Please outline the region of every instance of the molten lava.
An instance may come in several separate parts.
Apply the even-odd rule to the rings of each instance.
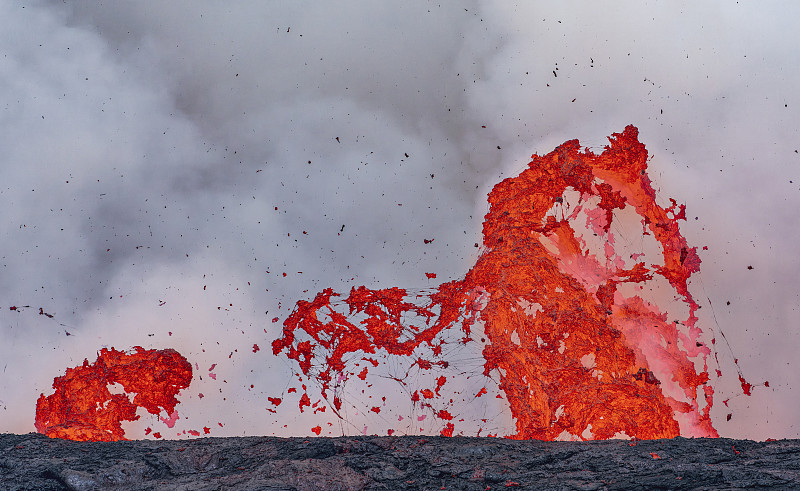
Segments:
[[[38,432],[53,438],[61,438],[80,441],[112,441],[125,440],[121,422],[138,420],[137,407],[144,407],[150,414],[158,415],[162,409],[171,416],[163,421],[174,421],[178,417],[174,407],[179,403],[175,397],[180,390],[189,386],[192,378],[192,365],[175,350],[145,350],[137,345],[132,353],[103,348],[92,365],[85,359],[82,366],[67,369],[65,375],[54,379],[53,386],[55,393],[46,397],[42,393],[37,401],[35,426]],[[126,393],[113,393],[108,389],[111,384],[120,384]],[[127,393],[136,393],[132,401]]]
[[[480,325],[484,333],[484,375],[499,374],[499,388],[505,393],[517,430],[514,438],[551,440],[564,438],[605,439],[617,436],[646,439],[686,436],[718,436],[709,418],[713,393],[706,364],[710,348],[701,340],[695,312],[699,308],[688,289],[688,278],[699,270],[700,258],[679,231],[678,220],[685,220],[685,206],[660,207],[646,171],[648,155],[635,127],[627,126],[623,133],[613,134],[601,155],[581,148],[577,139],[566,142],[545,156],[536,155],[521,174],[498,183],[488,196],[490,208],[483,225],[483,253],[462,280],[444,283],[435,291],[412,302],[402,288],[374,289],[355,287],[345,299],[328,288],[309,301],[300,301],[284,325],[282,338],[273,341],[273,350],[297,361],[304,376],[316,381],[338,416],[342,405],[338,388],[356,372],[353,361],[377,363],[370,355],[408,357],[422,370],[445,365],[443,330],[454,328],[463,331],[462,344],[474,343],[470,330]],[[646,292],[677,302],[686,316],[680,321],[668,319],[668,313],[643,297]],[[436,386],[412,392],[411,402],[431,407],[446,379],[441,376]],[[612,229],[620,216],[634,216],[640,231],[636,242]],[[620,238],[629,245],[650,240],[654,247],[631,254],[616,251]],[[435,415],[445,424],[442,435],[454,434],[451,413],[441,410]],[[428,359],[420,358],[421,347],[433,355]],[[357,374],[363,381],[366,368]]]

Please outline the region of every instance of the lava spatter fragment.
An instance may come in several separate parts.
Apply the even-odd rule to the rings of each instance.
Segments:
[[[643,440],[679,436],[718,436],[709,417],[713,396],[707,366],[708,346],[699,341],[701,333],[695,313],[699,307],[688,289],[688,278],[699,270],[700,258],[679,231],[678,220],[685,220],[685,208],[672,200],[666,209],[658,204],[647,171],[648,154],[633,125],[620,133],[613,134],[599,156],[571,139],[544,156],[534,155],[526,170],[497,184],[488,196],[490,208],[483,224],[483,252],[462,280],[443,283],[433,293],[411,297],[404,288],[373,289],[355,287],[345,299],[328,288],[309,301],[300,301],[284,324],[282,337],[272,342],[275,355],[283,352],[298,363],[302,373],[319,384],[323,398],[334,397],[334,408],[342,407],[337,388],[355,370],[348,364],[366,354],[414,359],[422,349],[436,357],[416,363],[421,369],[447,362],[442,331],[454,328],[464,331],[463,344],[474,343],[469,331],[479,322],[483,329],[484,376],[496,375],[517,427],[513,438],[552,440],[565,438],[604,439],[622,435]],[[650,241],[654,247],[623,253],[618,249],[619,234],[612,225],[619,225],[623,211],[639,220],[640,240],[627,244]],[[677,300],[685,314],[681,321],[668,321],[668,312],[643,294],[656,290],[655,299]],[[408,391],[412,403],[433,408],[439,393],[426,388]],[[452,435],[454,426],[449,422],[441,434]],[[446,422],[449,411],[433,413]]]
[[[163,420],[173,424],[178,417],[175,407],[178,403],[176,396],[181,389],[188,387],[192,379],[192,368],[190,363],[174,349],[146,350],[137,346],[130,353],[104,348],[99,352],[97,360],[91,364],[85,359],[82,366],[67,369],[64,376],[56,377],[53,382],[54,394],[47,396],[41,394],[37,402],[35,426],[38,432],[53,438],[61,438],[80,441],[112,441],[125,440],[121,422],[138,420],[136,413],[139,406],[145,408],[150,414],[158,415],[163,409],[169,417]],[[120,384],[126,393],[111,393],[108,387],[113,384]],[[131,401],[129,393],[136,394]]]

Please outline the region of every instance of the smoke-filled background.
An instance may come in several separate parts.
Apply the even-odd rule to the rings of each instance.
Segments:
[[[800,174],[800,41],[794,21],[800,17],[797,5],[746,1],[691,4],[652,2],[290,2],[4,2],[0,4],[0,209],[0,432],[33,432],[35,399],[66,369],[94,359],[100,347],[175,348],[196,365],[194,384],[179,397],[181,419],[171,431],[146,414],[127,436],[138,439],[147,424],[169,436],[189,428],[212,427],[211,435],[308,434],[313,417],[298,417],[294,399],[269,414],[267,396],[286,396],[292,365],[271,353],[270,344],[295,302],[329,286],[346,293],[351,286],[424,288],[462,276],[475,261],[487,191],[501,179],[519,173],[534,152],[544,154],[569,138],[600,150],[606,136],[634,123],[652,156],[649,172],[660,195],[686,203],[688,220],[681,227],[691,245],[708,247],[690,287],[701,305],[700,326],[715,333],[728,383],[719,384],[712,418],[723,436],[760,439],[800,436],[796,406],[800,395],[798,313]],[[733,355],[752,384],[770,383],[745,397],[738,386]],[[720,340],[719,329],[727,335],[733,356]]]

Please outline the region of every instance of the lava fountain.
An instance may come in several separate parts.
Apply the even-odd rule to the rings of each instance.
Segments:
[[[689,247],[677,224],[686,217],[684,205],[659,206],[647,172],[648,154],[635,126],[627,126],[622,133],[614,133],[599,156],[570,139],[545,156],[534,155],[526,170],[497,184],[488,196],[490,208],[483,224],[483,250],[476,263],[461,280],[444,283],[429,294],[411,296],[404,288],[373,289],[354,287],[346,298],[327,288],[310,301],[299,301],[283,325],[283,336],[273,342],[274,354],[283,353],[299,365],[301,379],[315,382],[334,413],[340,415],[342,386],[355,375],[363,380],[370,366],[357,371],[353,361],[366,361],[376,367],[381,357],[407,358],[423,371],[447,365],[445,345],[454,341],[446,333],[460,329],[462,344],[475,343],[474,327],[481,326],[484,376],[496,375],[517,427],[513,438],[551,440],[568,438],[603,439],[621,436],[643,439],[718,436],[708,415],[714,401],[707,361],[711,348],[703,341],[695,313],[699,307],[688,289],[688,280],[701,264],[695,247]],[[655,240],[653,248],[630,254],[618,252],[619,234],[613,230],[620,216],[634,216],[642,239]],[[447,379],[439,376],[436,386],[410,392],[411,402],[432,407]],[[685,318],[674,320],[675,314],[644,298],[646,292],[679,304]],[[452,435],[454,428],[450,411],[441,408],[435,415],[446,424],[441,434]],[[306,393],[300,398],[300,411],[311,405]]]
[[[112,441],[125,440],[121,422],[138,420],[137,407],[144,407],[150,414],[158,415],[163,409],[170,417],[161,419],[170,426],[178,417],[175,407],[178,402],[175,396],[180,390],[189,386],[192,378],[192,365],[175,350],[145,350],[137,345],[131,353],[103,348],[98,354],[97,360],[92,364],[85,360],[82,366],[67,369],[64,376],[56,377],[53,383],[55,393],[49,396],[41,394],[37,402],[35,425],[37,431],[50,437],[82,441]],[[112,393],[109,386],[113,388],[115,383],[121,385],[125,393]],[[132,401],[127,393],[135,394]]]

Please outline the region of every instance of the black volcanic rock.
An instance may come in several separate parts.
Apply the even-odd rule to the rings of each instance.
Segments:
[[[627,441],[567,442],[519,441],[493,438],[391,437],[291,438],[257,437],[219,438],[173,441],[75,442],[48,438],[38,434],[0,434],[0,490],[93,490],[100,489],[219,490],[223,489],[262,490],[457,489],[483,491],[489,489],[744,489],[751,488],[800,489],[800,439],[762,442],[725,439],[675,439],[631,442]]]

